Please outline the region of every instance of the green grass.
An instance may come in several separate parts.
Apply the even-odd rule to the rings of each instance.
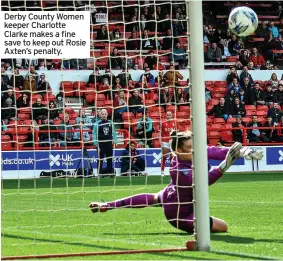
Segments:
[[[181,247],[192,237],[168,225],[161,207],[153,207],[141,209],[125,209],[93,214],[88,210],[88,205],[91,201],[110,200],[144,192],[156,192],[165,187],[170,179],[150,176],[146,179],[141,177],[133,178],[102,179],[98,185],[98,179],[78,180],[51,179],[29,180],[2,180],[2,256],[85,252],[133,249],[145,249],[177,247]],[[78,259],[121,259],[125,260],[150,259],[195,259],[283,259],[283,173],[265,174],[255,173],[251,174],[228,174],[210,188],[210,214],[226,220],[229,226],[229,233],[211,235],[211,252],[178,252],[168,253],[81,257]]]

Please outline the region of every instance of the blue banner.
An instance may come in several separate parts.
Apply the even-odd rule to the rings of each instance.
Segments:
[[[283,168],[283,147],[267,147],[266,150],[266,165],[282,165],[282,170]]]
[[[2,152],[2,160],[1,164],[4,171],[15,170],[60,170],[75,169],[78,167],[82,167],[81,159],[86,157],[81,150],[70,150],[66,151],[58,150],[52,151],[22,151]],[[146,167],[160,167],[162,154],[160,149],[139,149],[140,155],[145,158],[146,162]],[[114,155],[113,160],[115,169],[121,167],[122,157],[124,150],[118,150],[114,150]],[[88,155],[93,168],[97,168],[97,162],[98,162],[96,150],[89,150]],[[217,166],[222,161],[210,160],[209,163],[213,166]],[[238,165],[245,165],[244,159],[238,159],[235,164]],[[88,166],[86,160],[83,160],[84,166]],[[166,163],[169,167],[169,158]]]

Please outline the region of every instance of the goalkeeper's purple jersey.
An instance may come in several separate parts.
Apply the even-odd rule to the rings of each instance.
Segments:
[[[188,161],[180,161],[177,157],[173,157],[170,164],[170,169],[171,183],[161,192],[160,196],[161,202],[165,204],[165,208],[175,208],[171,205],[180,205],[177,203],[183,203],[188,202],[188,204],[181,204],[179,209],[180,213],[190,211],[188,212],[193,212],[193,204],[191,204],[193,200],[192,177],[192,162]],[[224,160],[229,149],[224,148],[212,147],[208,147],[208,159],[215,160]],[[211,166],[208,163],[209,174],[208,172],[209,185],[215,183],[222,175],[218,168],[210,170]],[[176,210],[172,210],[172,215],[175,211]],[[166,206],[166,203],[170,204]]]

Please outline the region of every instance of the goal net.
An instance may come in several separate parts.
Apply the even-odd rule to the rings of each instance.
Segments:
[[[191,59],[188,55],[188,15],[185,1],[130,1],[21,1],[2,1],[2,11],[70,11],[83,10],[91,12],[90,33],[91,45],[90,56],[83,59],[67,59],[7,59],[1,61],[2,131],[2,256],[20,258],[24,256],[51,257],[114,253],[121,254],[186,250],[186,241],[194,240],[197,230],[187,233],[180,230],[178,214],[171,216],[163,210],[160,193],[156,198],[155,193],[163,190],[170,183],[169,168],[170,164],[169,143],[171,130],[187,131],[191,129],[190,113],[191,109],[189,72]],[[193,209],[193,200],[181,203]],[[100,203],[93,208],[93,214],[89,207],[90,202]],[[181,206],[180,202],[176,202],[178,212]],[[187,186],[188,192],[193,190],[193,186]],[[130,199],[126,198],[136,194],[140,195]],[[189,219],[194,224],[194,215]]]

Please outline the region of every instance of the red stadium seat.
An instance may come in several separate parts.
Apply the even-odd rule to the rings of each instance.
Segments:
[[[267,115],[267,111],[259,110],[260,111],[256,111],[256,115],[259,116],[266,116]]]
[[[236,118],[228,118],[227,123],[232,123],[236,122]]]
[[[231,131],[222,131],[220,137],[221,135],[221,140],[225,142],[233,142],[233,135]]]
[[[256,111],[256,106],[252,105],[245,105],[245,109],[247,110],[251,110]]]
[[[190,118],[190,114],[186,113],[188,112],[182,112],[184,111],[180,112],[182,111],[176,113],[176,118],[179,119],[189,119]]]
[[[122,115],[122,119],[125,120],[130,120],[128,119],[132,120],[136,118],[135,117],[133,113],[131,112],[123,112]]]
[[[224,119],[222,118],[214,118],[214,123],[217,124],[225,124],[226,123]]]
[[[268,108],[268,106],[264,105],[258,105],[257,108],[258,111],[265,111],[267,114]]]

